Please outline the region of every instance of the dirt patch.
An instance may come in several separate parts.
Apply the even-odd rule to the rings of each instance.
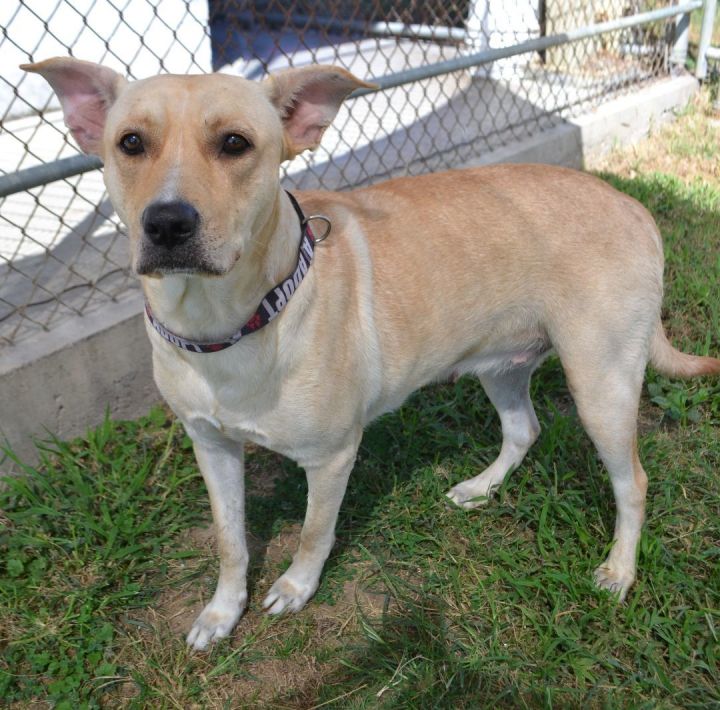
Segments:
[[[139,615],[139,621],[158,631],[162,636],[187,634],[193,622],[211,598],[217,581],[218,567],[216,534],[214,524],[207,527],[196,527],[188,529],[174,546],[175,551],[197,551],[197,556],[174,561],[166,576],[170,581],[161,591],[152,605]],[[287,531],[273,539],[269,545],[249,533],[247,539],[251,563],[264,553],[266,565],[269,559],[275,563],[291,553],[292,540],[296,538],[296,531]]]
[[[283,459],[280,455],[252,444],[245,444],[245,481],[249,493],[261,496],[270,496],[274,494],[276,481],[283,476],[287,475],[282,465]]]
[[[197,527],[189,529],[175,544],[170,552],[175,553],[181,551],[197,551],[197,556],[169,560],[165,577],[153,580],[163,588],[150,606],[133,614],[133,618],[127,621],[130,626],[156,634],[162,638],[184,634],[188,632],[194,620],[207,602],[207,591],[211,586],[212,566],[210,562],[215,554],[215,539],[214,530],[212,526],[206,528]]]
[[[638,415],[638,435],[642,437],[656,431],[661,427],[663,419],[662,413],[656,406],[646,402],[641,402]]]
[[[315,707],[320,689],[330,683],[338,670],[337,658],[348,655],[348,646],[352,644],[353,632],[357,630],[359,616],[376,617],[381,614],[385,603],[385,595],[367,591],[357,581],[347,581],[343,588],[343,593],[335,605],[323,604],[312,601],[296,616],[281,617],[273,625],[279,635],[269,634],[254,647],[250,655],[257,656],[244,663],[244,677],[229,681],[232,692],[227,697],[251,699],[260,707],[285,708],[308,708]],[[248,634],[248,626],[258,628],[264,621],[264,616],[255,608],[241,622],[238,632]],[[278,659],[278,637],[285,638],[291,643],[296,636],[297,648]]]
[[[264,562],[263,567],[269,571],[277,570],[277,566],[291,559],[296,549],[299,542],[301,527],[301,523],[287,524],[281,532],[273,537],[267,544],[264,551]],[[250,554],[253,555],[252,549]]]
[[[312,706],[325,677],[331,672],[332,664],[318,662],[315,656],[298,654],[292,658],[282,659],[266,659],[258,663],[252,663],[247,668],[248,678],[237,680],[233,683],[231,692],[227,696],[228,700],[243,698],[244,707],[249,707],[249,700],[266,707],[299,708],[307,708]],[[292,696],[281,704],[277,699],[285,695],[288,690],[292,690]]]
[[[349,581],[344,584],[342,605],[347,609],[351,609],[355,615],[359,611],[363,613],[366,617],[375,618],[381,616],[387,604],[388,596],[386,593],[374,592],[367,589],[364,585],[362,579]]]
[[[188,633],[194,621],[200,613],[209,599],[204,590],[204,585],[192,581],[177,588],[167,589],[160,594],[157,603],[147,609],[145,616],[146,623],[160,633],[162,637],[183,635]]]
[[[184,637],[213,592],[217,573],[215,533],[213,527],[189,529],[176,544],[175,551],[196,550],[197,556],[172,561],[167,574],[168,582],[150,606],[136,611],[123,625],[126,637],[116,661],[120,666],[142,668],[145,679],[173,707],[192,707],[182,689],[188,685],[188,674],[192,674],[204,688],[203,696],[209,707],[258,708],[309,708],[314,706],[321,689],[338,677],[338,658],[345,657],[360,627],[360,618],[379,618],[386,603],[385,595],[368,589],[371,564],[360,563],[353,580],[346,581],[334,605],[313,600],[299,613],[270,618],[261,609],[262,598],[292,555],[299,541],[300,525],[294,523],[267,542],[249,537],[251,557],[259,567],[251,576],[251,597],[248,609],[230,639],[208,654],[191,652],[185,648]],[[117,704],[128,703],[140,693],[139,688],[129,677],[116,683],[109,696]]]

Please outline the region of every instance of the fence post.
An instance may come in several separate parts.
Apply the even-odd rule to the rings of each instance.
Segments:
[[[537,16],[537,0],[523,0],[510,3],[500,0],[471,0],[468,7],[466,26],[467,30],[466,41],[470,51],[473,52],[510,46],[535,38],[539,33],[539,26]],[[490,71],[492,76],[497,79],[508,79],[515,75],[519,66],[527,65],[531,57],[516,56],[494,62]]]
[[[682,68],[684,67],[687,57],[689,35],[690,17],[690,13],[684,13],[677,17],[674,29],[674,39],[670,54],[670,64]]]
[[[707,51],[711,44],[713,27],[716,9],[716,0],[704,0],[703,17],[698,53],[698,57],[695,76],[701,80],[705,79],[707,74]]]

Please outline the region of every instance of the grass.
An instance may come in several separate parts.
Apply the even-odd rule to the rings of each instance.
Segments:
[[[708,380],[674,383],[650,371],[640,417],[640,450],[650,478],[647,521],[641,543],[638,581],[623,605],[592,587],[592,569],[603,559],[612,534],[614,506],[607,476],[579,425],[558,362],[551,360],[535,375],[532,392],[543,434],[491,504],[471,513],[445,507],[442,493],[493,460],[500,442],[499,424],[480,386],[469,378],[419,391],[402,409],[377,421],[367,430],[340,518],[337,543],[317,595],[302,613],[271,620],[259,612],[262,594],[288,564],[304,512],[305,483],[293,463],[258,448],[248,454],[248,526],[251,533],[250,608],[232,637],[206,654],[190,654],[181,637],[212,591],[217,569],[208,504],[186,435],[162,408],[135,422],[105,422],[81,441],[45,443],[40,462],[0,491],[0,647],[0,695],[10,707],[54,707],[441,708],[514,707],[595,708],[706,708],[720,705],[720,383]],[[720,178],[712,146],[720,136],[707,105],[700,102],[641,146],[613,155],[595,167],[607,180],[645,203],[657,218],[665,238],[667,261],[665,322],[676,343],[693,353],[720,352]]]

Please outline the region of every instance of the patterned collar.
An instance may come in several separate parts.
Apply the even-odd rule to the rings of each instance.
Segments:
[[[242,338],[262,328],[279,315],[307,273],[313,258],[316,243],[325,238],[329,232],[329,219],[316,215],[306,218],[294,196],[287,192],[300,221],[301,237],[296,265],[292,273],[268,292],[262,300],[256,311],[244,325],[235,333],[222,341],[214,342],[195,341],[176,334],[165,327],[154,315],[146,299],[145,310],[149,322],[159,335],[172,344],[186,351],[198,353],[213,353],[229,348]],[[309,220],[315,218],[325,220],[328,226],[327,233],[316,239],[308,224]]]

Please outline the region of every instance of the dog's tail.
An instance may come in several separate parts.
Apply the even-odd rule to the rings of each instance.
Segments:
[[[662,374],[670,377],[687,378],[703,375],[715,375],[720,374],[720,359],[704,356],[697,356],[684,353],[674,348],[667,338],[662,325],[659,321],[651,344],[650,353],[650,362],[656,370]]]

